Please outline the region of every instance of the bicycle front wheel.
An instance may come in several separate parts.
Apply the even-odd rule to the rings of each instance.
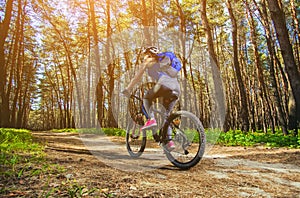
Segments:
[[[139,125],[135,122],[132,119],[127,126],[126,137],[126,144],[127,150],[131,157],[137,158],[141,156],[144,151],[146,144],[146,132],[144,131],[140,131],[140,125]]]
[[[164,130],[172,129],[172,139],[175,144],[175,148],[171,151],[166,150],[165,152],[168,159],[177,167],[181,169],[188,169],[194,166],[199,163],[202,158],[204,154],[206,141],[205,131],[201,122],[195,115],[189,112],[185,111],[179,111],[170,115],[168,119],[169,125],[164,126]]]

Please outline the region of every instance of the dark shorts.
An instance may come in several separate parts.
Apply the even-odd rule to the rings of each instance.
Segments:
[[[169,109],[168,107],[170,104],[171,103],[177,100],[179,96],[179,93],[163,85],[157,84],[153,87],[145,94],[144,99],[148,100],[149,103],[152,103],[153,100],[157,98],[162,97],[164,102],[163,102],[165,107],[168,109]]]

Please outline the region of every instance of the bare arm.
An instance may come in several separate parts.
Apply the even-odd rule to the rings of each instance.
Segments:
[[[146,61],[142,63],[139,67],[140,67],[138,71],[127,87],[126,90],[129,90],[127,91],[131,92],[133,87],[134,87],[135,83],[136,85],[142,77],[143,74],[147,67],[149,67],[155,63],[155,59],[151,58],[149,58],[145,60]]]

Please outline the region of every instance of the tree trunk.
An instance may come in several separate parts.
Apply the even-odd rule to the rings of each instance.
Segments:
[[[300,76],[295,60],[291,43],[290,43],[288,31],[286,25],[285,17],[284,13],[277,0],[268,0],[269,8],[271,15],[271,17],[275,27],[276,33],[280,46],[283,59],[288,76],[292,91],[296,104],[296,111],[297,121],[294,125],[297,126],[299,121],[300,121],[300,88],[299,90],[300,84]],[[296,131],[296,127],[295,128]]]
[[[152,44],[151,36],[149,30],[149,18],[146,4],[145,0],[142,0],[142,14],[141,12],[142,18],[142,24],[144,29],[143,29],[145,37],[144,47],[145,46],[151,46]]]
[[[262,1],[262,10],[260,10],[255,1],[256,0],[253,0],[262,18],[262,21],[265,27],[267,45],[270,56],[269,55],[270,74],[270,78],[273,90],[272,90],[274,94],[274,101],[278,116],[279,123],[282,129],[283,134],[286,135],[288,134],[286,117],[283,110],[282,102],[280,98],[279,90],[278,85],[276,80],[275,67],[275,60],[274,55],[275,57],[275,52],[274,47],[272,43],[271,32],[270,24],[268,19],[267,10],[265,5],[265,1],[266,0]]]
[[[180,21],[180,31],[179,36],[182,48],[180,56],[181,56],[182,68],[184,79],[182,87],[183,87],[182,96],[184,96],[184,107],[187,108],[188,104],[188,99],[187,97],[189,96],[187,88],[188,88],[187,81],[187,71],[186,48],[186,21],[184,13],[178,0],[175,1],[178,10]]]
[[[109,87],[108,94],[108,110],[107,115],[108,127],[116,128],[119,126],[118,125],[114,117],[113,110],[113,102],[112,104],[113,97],[112,99],[113,96],[115,81],[114,73],[116,61],[111,59],[112,58],[110,54],[111,54],[111,50],[110,50],[112,46],[111,37],[112,33],[111,28],[111,8],[110,6],[111,2],[110,0],[106,0],[107,23],[106,35],[107,39],[106,50],[106,62],[108,66],[107,70],[108,72],[109,82],[108,89]]]
[[[247,102],[246,91],[243,81],[241,73],[241,71],[238,58],[238,52],[237,33],[237,23],[234,15],[233,12],[230,1],[228,0],[226,2],[232,24],[232,35],[233,45],[234,61],[234,65],[235,71],[237,78],[239,88],[241,99],[241,111],[242,127],[242,131],[247,132],[249,131],[249,123],[248,106]]]
[[[102,125],[103,117],[103,95],[104,97],[103,90],[103,80],[101,76],[100,54],[99,52],[98,41],[98,33],[97,29],[95,11],[94,0],[89,0],[90,7],[90,11],[92,27],[93,32],[94,46],[95,56],[96,70],[100,72],[96,72],[98,75],[99,73],[99,79],[97,84],[96,93],[97,108],[97,112],[99,124],[100,126]]]
[[[210,25],[207,17],[206,10],[206,0],[202,0],[201,2],[202,8],[201,13],[201,17],[203,21],[203,25],[205,30],[208,47],[208,50],[210,58],[210,62],[212,74],[214,85],[215,108],[213,109],[212,110],[212,115],[218,116],[217,117],[215,121],[216,121],[216,126],[212,126],[215,127],[219,127],[223,129],[223,127],[225,116],[226,111],[225,106],[225,98],[223,90],[223,85],[222,85],[220,68],[216,53],[215,53],[214,49],[214,45]]]
[[[91,95],[91,81],[92,83],[91,74],[91,49],[90,28],[90,16],[89,14],[88,25],[88,60],[87,77],[87,92],[85,105],[85,109],[86,113],[84,117],[85,121],[83,126],[82,127],[86,128],[95,127],[93,123],[94,118],[91,115]],[[93,96],[92,96],[93,99],[95,97]]]
[[[295,51],[295,55],[296,63],[298,65],[298,69],[300,73],[300,32],[299,19],[296,17],[299,17],[299,13],[297,13],[297,9],[298,9],[295,4],[295,0],[291,0],[290,2],[292,15],[293,21],[293,28],[294,32],[293,39],[295,42],[295,48],[294,46]]]
[[[267,114],[270,119],[272,117],[271,112],[271,104],[270,100],[268,96],[269,95],[266,89],[266,84],[265,82],[263,70],[260,58],[258,46],[257,41],[257,33],[255,27],[256,27],[255,22],[253,18],[253,14],[251,10],[250,9],[248,2],[246,0],[246,7],[249,18],[248,22],[250,27],[250,37],[252,42],[252,46],[254,54],[254,61],[257,71],[258,80],[260,89],[261,89],[261,94],[263,108],[262,109],[264,115],[266,115]],[[275,128],[274,123],[272,118],[271,121],[271,128],[273,133],[275,133]],[[265,126],[267,125],[265,122],[264,130],[265,134],[267,132],[267,128],[269,128]],[[265,118],[264,121],[268,121]]]
[[[5,41],[8,35],[9,27],[12,15],[13,5],[14,0],[7,0],[6,5],[4,20],[0,23],[0,74],[0,93],[1,97],[0,106],[0,127],[7,127],[9,123],[9,112],[8,105],[9,98],[6,98],[5,89],[7,74],[5,55],[4,51],[5,49]]]

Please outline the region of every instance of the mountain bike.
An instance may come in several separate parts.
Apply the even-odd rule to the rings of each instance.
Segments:
[[[163,110],[167,103],[178,99],[178,96],[170,91],[160,98],[161,103],[158,101],[152,105],[152,110],[155,114],[156,120],[159,122],[158,127],[142,130],[140,129],[144,124],[148,116],[144,108],[142,97],[145,92],[154,84],[152,83],[146,83],[132,93],[129,100],[129,110],[131,117],[126,130],[126,145],[129,155],[134,158],[137,158],[141,156],[145,150],[148,136],[149,139],[152,135],[154,141],[156,141],[162,148],[169,161],[177,167],[181,169],[188,169],[198,164],[204,155],[206,140],[205,131],[201,122],[195,115],[190,112],[182,110],[173,112],[169,115]],[[175,144],[175,149],[171,150],[168,149],[167,144],[169,140],[167,133],[168,129],[172,131],[172,139]]]

